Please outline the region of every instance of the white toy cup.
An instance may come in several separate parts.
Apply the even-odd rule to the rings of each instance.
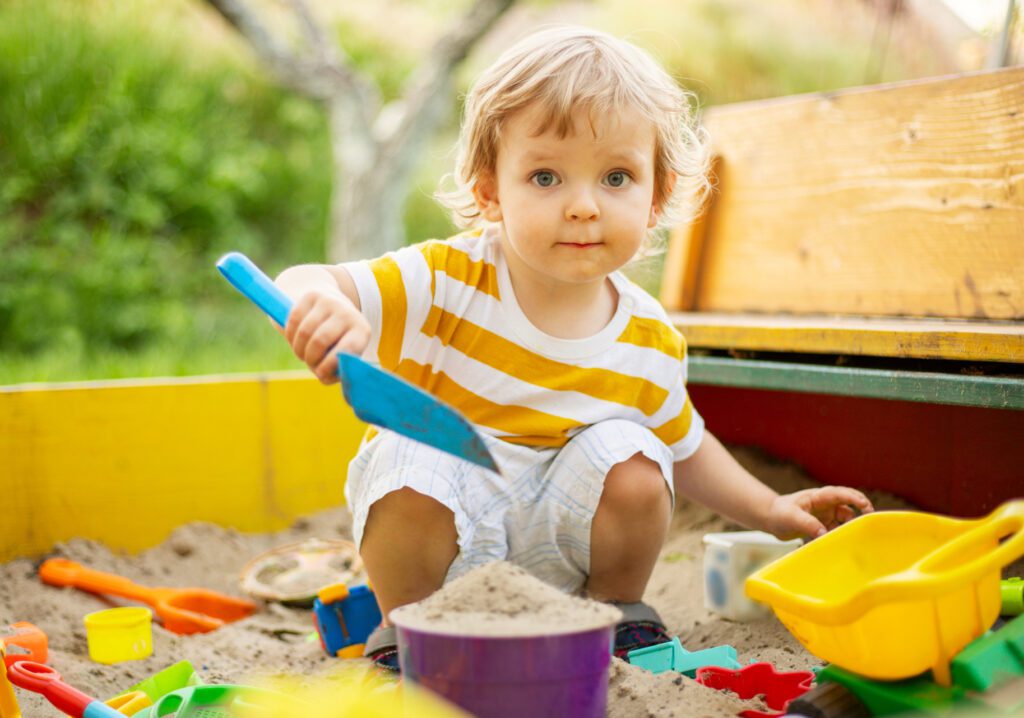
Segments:
[[[704,604],[707,609],[729,619],[737,621],[747,621],[762,617],[771,612],[769,608],[746,597],[743,586],[746,578],[759,569],[802,545],[802,539],[782,541],[767,533],[759,531],[741,531],[704,534],[703,541],[705,545],[704,562]]]

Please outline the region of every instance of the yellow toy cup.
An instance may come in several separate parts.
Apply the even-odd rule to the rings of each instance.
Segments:
[[[90,658],[98,663],[111,664],[127,661],[144,659],[152,654],[152,613],[150,609],[142,607],[121,607],[93,612],[85,616],[84,621]]]

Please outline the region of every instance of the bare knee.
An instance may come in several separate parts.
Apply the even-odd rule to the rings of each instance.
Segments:
[[[369,509],[360,550],[365,554],[370,548],[380,542],[392,548],[409,545],[420,551],[434,550],[444,547],[443,552],[456,545],[457,533],[453,512],[437,500],[405,487],[389,493],[374,503]]]
[[[600,505],[619,513],[632,516],[645,516],[650,517],[661,513],[667,517],[671,504],[671,496],[665,479],[658,464],[641,453],[637,453],[631,458],[612,467],[605,480]]]
[[[452,511],[435,499],[407,487],[403,487],[387,494],[375,502],[369,510],[368,522],[378,515],[387,514],[389,520],[413,522],[409,526],[425,521],[450,519],[455,520]]]
[[[371,506],[359,549],[384,616],[393,608],[425,598],[443,585],[445,575],[458,552],[457,535],[453,512],[436,500],[406,487],[387,494]]]

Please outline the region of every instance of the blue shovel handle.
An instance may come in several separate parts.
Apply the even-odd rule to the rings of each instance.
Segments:
[[[261,309],[280,326],[284,327],[293,304],[292,300],[279,289],[248,257],[238,252],[232,252],[223,256],[216,264],[217,268],[232,285]]]

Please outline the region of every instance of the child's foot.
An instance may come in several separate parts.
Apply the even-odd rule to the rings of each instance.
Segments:
[[[627,603],[611,602],[623,612],[623,619],[616,627],[614,649],[614,655],[619,658],[628,662],[628,653],[633,650],[671,641],[671,637],[661,618],[653,608],[643,602]]]
[[[379,674],[393,677],[397,677],[401,674],[398,656],[396,629],[392,626],[380,626],[371,633],[367,640],[364,650],[364,656],[370,658]]]

